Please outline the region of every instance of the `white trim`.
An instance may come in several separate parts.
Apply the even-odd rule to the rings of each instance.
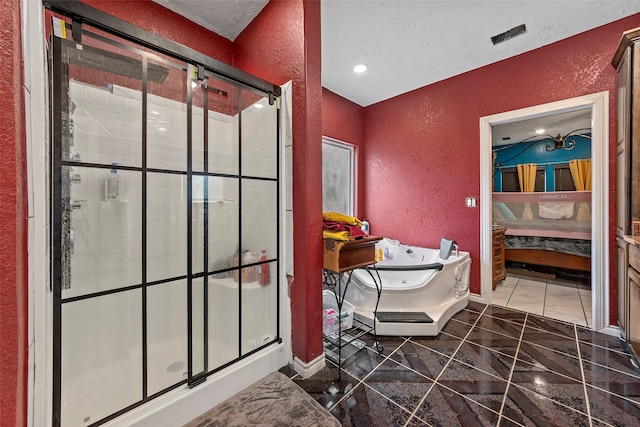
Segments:
[[[286,341],[282,344],[270,347],[265,351],[251,356],[207,378],[205,382],[191,389],[186,385],[160,396],[141,406],[132,410],[113,420],[104,424],[105,427],[119,427],[123,426],[136,427],[181,426],[254,383],[286,364],[286,355],[290,346]]]
[[[593,329],[599,331],[609,327],[609,299],[610,295],[609,270],[609,235],[608,231],[609,217],[609,131],[608,127],[609,115],[609,92],[598,93],[497,114],[480,118],[480,242],[481,288],[482,299],[490,303],[492,290],[491,205],[492,197],[491,174],[491,153],[492,147],[491,126],[509,123],[532,118],[543,117],[553,113],[573,111],[588,108],[592,111],[592,255],[591,263],[592,289],[592,321]]]
[[[313,360],[307,363],[296,357],[294,357],[293,366],[295,371],[304,378],[308,378],[320,371],[325,367],[326,363],[325,357],[324,353],[323,353]]]
[[[483,304],[490,304],[491,302],[492,301],[488,301],[488,299],[479,294],[470,293],[470,301],[477,302]]]
[[[46,71],[43,5],[40,0],[22,0],[21,5],[24,72],[24,80],[27,159],[27,185],[29,210],[28,229],[28,367],[28,404],[27,426],[40,426],[51,425],[52,413],[52,363],[51,340],[52,294],[49,290],[48,198],[48,77]]]
[[[348,215],[355,216],[356,214],[356,195],[357,173],[356,146],[353,144],[323,135],[322,138],[322,144],[325,144],[349,151],[351,158],[351,174],[350,178],[349,189],[351,196],[349,201],[350,209],[348,212],[342,212]],[[324,206],[324,199],[323,204]]]
[[[617,326],[616,326],[611,325],[604,328],[598,330],[598,332],[613,336],[620,338],[621,334],[621,329]]]

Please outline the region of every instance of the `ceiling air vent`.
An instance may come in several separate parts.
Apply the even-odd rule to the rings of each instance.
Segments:
[[[525,24],[522,24],[509,30],[505,32],[491,37],[491,40],[494,45],[508,40],[525,33],[526,29]]]

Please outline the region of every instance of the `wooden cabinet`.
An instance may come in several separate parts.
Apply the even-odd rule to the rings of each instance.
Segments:
[[[628,304],[627,308],[629,308],[627,315],[628,322],[626,326],[626,336],[628,345],[636,355],[640,355],[640,310],[637,308],[640,308],[640,248],[633,245],[629,245],[629,250],[628,254],[629,260],[629,265],[627,273],[627,292]]]
[[[495,289],[498,282],[506,278],[505,255],[505,233],[506,229],[503,227],[498,227],[494,226],[492,231],[493,235],[492,241],[493,263],[493,269],[492,267],[493,276],[492,289]]]
[[[631,79],[632,73],[631,67],[633,60],[634,50],[628,38],[624,35],[612,63],[616,69],[616,96],[617,118],[616,133],[617,137],[616,154],[616,184],[617,188],[616,199],[616,232],[619,237],[630,233],[630,205],[629,201],[630,169],[630,149],[631,137],[630,114],[632,106],[632,83]]]
[[[341,273],[350,270],[364,267],[375,263],[375,245],[382,237],[369,236],[358,240],[348,241],[339,241],[331,239],[324,239],[323,262],[323,268],[337,273]]]
[[[629,244],[623,239],[618,237],[616,240],[617,248],[617,303],[618,325],[621,329],[620,338],[627,341],[626,333],[628,322],[628,281],[627,277],[628,269],[628,250]]]
[[[629,323],[627,329],[627,343],[636,355],[640,355],[640,310],[634,309],[629,311]],[[628,288],[629,303],[631,307],[640,307],[640,273],[636,270],[630,267],[629,266],[628,277]]]
[[[617,257],[617,319],[621,332],[621,338],[626,341],[630,350],[636,355],[640,354],[640,236],[633,236],[632,223],[640,220],[640,120],[636,119],[640,116],[640,27],[624,33],[612,61],[617,73],[616,82],[616,93],[617,121],[616,132],[617,136],[616,153],[616,211]]]

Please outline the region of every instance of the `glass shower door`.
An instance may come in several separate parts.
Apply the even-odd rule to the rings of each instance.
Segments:
[[[53,300],[53,417],[55,426],[98,426],[179,386],[195,387],[212,374],[280,340],[278,268],[279,200],[278,110],[275,97],[198,66],[194,66],[83,23],[79,38],[74,24],[74,40],[56,33],[50,43],[51,99],[51,245]],[[59,22],[70,35],[72,24]]]
[[[54,420],[57,425],[83,426],[102,423],[162,393],[188,381],[187,334],[188,330],[187,211],[188,166],[187,159],[187,66],[84,25],[82,43],[58,37],[52,37],[52,270],[54,289]]]
[[[144,299],[141,256],[142,201],[141,144],[140,130],[143,108],[142,97],[126,96],[130,93],[141,93],[144,57],[114,44],[112,39],[85,36],[82,44],[54,36],[52,43],[52,124],[53,132],[52,155],[52,249],[54,296],[54,424],[59,425],[90,425],[142,400],[144,396],[144,371],[143,362],[144,342],[141,311]],[[119,81],[127,85],[119,87],[113,83]]]

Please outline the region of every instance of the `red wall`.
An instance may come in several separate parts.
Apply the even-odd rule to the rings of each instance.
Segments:
[[[409,244],[437,247],[442,236],[457,240],[461,249],[470,251],[472,258],[471,288],[473,293],[480,293],[480,240],[479,209],[465,208],[465,196],[479,196],[480,157],[479,146],[479,117],[598,92],[609,90],[610,126],[610,265],[615,267],[615,132],[615,71],[610,62],[623,32],[640,24],[640,13],[553,44],[413,91],[369,107],[365,109],[364,136],[367,151],[364,184],[365,212],[374,234],[390,236]],[[612,268],[611,318],[615,320],[615,268]]]
[[[356,198],[355,215],[360,218],[364,219],[364,198],[358,193],[359,183],[364,183],[364,168],[360,166],[365,155],[365,148],[363,144],[363,130],[364,108],[332,92],[325,88],[322,88],[322,135],[355,145],[357,177],[356,188]]]
[[[294,264],[294,277],[289,290],[291,301],[293,355],[308,363],[322,354],[321,299],[322,257],[322,241],[320,237],[322,228],[322,201],[321,126],[322,122],[321,91],[320,3],[315,1],[304,1],[270,2],[236,40],[235,66],[250,73],[281,85],[292,79],[293,126],[292,151],[293,160]]]
[[[227,64],[233,64],[233,43],[229,40],[198,25],[149,0],[123,1],[113,0],[109,1],[99,0],[82,0],[83,3],[166,38],[189,47]]]
[[[27,265],[27,214],[25,119],[20,28],[20,0],[0,0],[0,26],[3,30],[0,39],[0,50],[4,59],[0,62],[0,94],[4,107],[0,111],[0,208],[0,374],[0,425],[5,426],[18,426],[26,424],[27,410],[27,288],[28,284]]]

